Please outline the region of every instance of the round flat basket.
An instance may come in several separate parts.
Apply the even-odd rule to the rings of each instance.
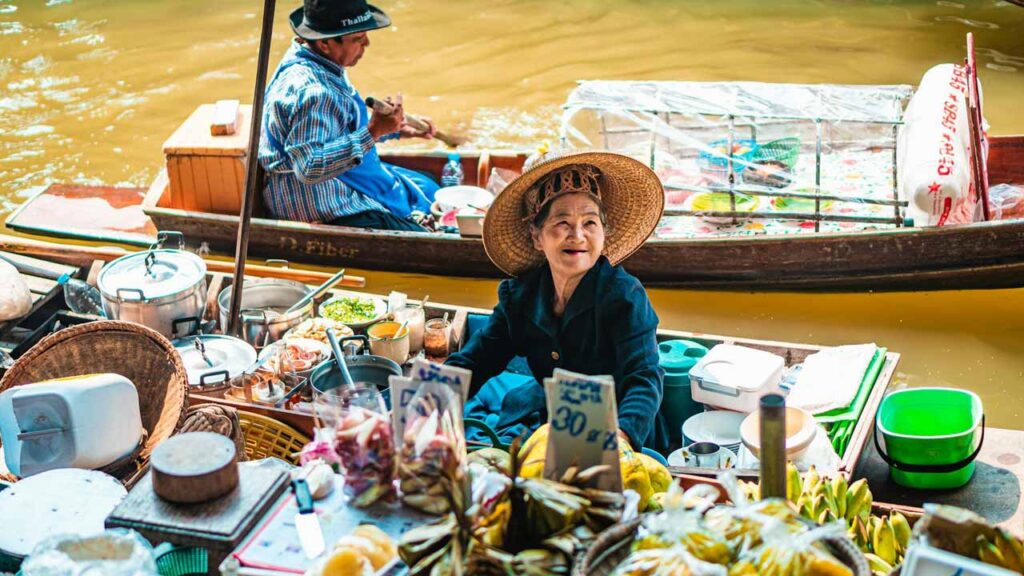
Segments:
[[[50,379],[99,373],[116,373],[128,378],[137,387],[142,425],[146,432],[145,442],[130,460],[117,463],[104,471],[125,483],[132,481],[139,470],[147,463],[153,448],[179,430],[184,423],[188,405],[187,374],[179,356],[169,340],[154,330],[141,325],[128,322],[103,320],[67,328],[46,337],[19,359],[0,379],[0,392],[15,386],[27,385]]]
[[[641,523],[641,518],[614,525],[599,534],[583,554],[576,556],[571,576],[609,576],[614,573],[617,566],[629,555],[634,538]],[[854,576],[872,576],[866,560],[855,544],[847,536],[838,538],[828,538],[824,540],[835,558],[850,568]],[[809,526],[814,525],[808,521]]]

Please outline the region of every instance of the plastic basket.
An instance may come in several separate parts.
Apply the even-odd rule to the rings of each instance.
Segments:
[[[163,553],[157,555],[156,560],[157,569],[160,576],[183,576],[204,575],[208,573],[208,555],[206,549],[194,547],[173,547]]]
[[[304,446],[310,442],[310,438],[286,424],[265,416],[249,412],[238,411],[240,423],[243,434],[246,460],[252,460],[270,457],[276,457],[296,465],[298,464],[298,453]]]
[[[725,151],[728,147],[728,139],[719,139],[708,144],[708,148],[714,151],[701,150],[698,155],[698,164],[701,171],[716,175],[725,175],[728,171],[728,158]],[[738,174],[742,173],[757,154],[760,146],[752,139],[733,139],[733,145],[746,148],[742,153],[733,153],[733,173]]]
[[[779,162],[783,163],[790,171],[794,168],[799,157],[801,142],[799,138],[793,137],[789,137],[771,141],[758,146],[752,158],[753,163],[762,163],[770,161]]]

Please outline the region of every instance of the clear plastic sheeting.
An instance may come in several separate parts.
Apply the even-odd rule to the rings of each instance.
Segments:
[[[848,231],[903,226],[903,203],[896,190],[896,130],[913,89],[909,86],[864,86],[731,83],[611,81],[582,81],[565,102],[560,132],[563,145],[572,148],[602,148],[629,155],[654,168],[666,188],[666,215],[656,233],[661,238],[677,238]]]

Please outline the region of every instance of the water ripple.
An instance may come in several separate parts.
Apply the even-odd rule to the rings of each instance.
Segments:
[[[0,4],[0,15],[11,14],[17,11],[18,7],[12,4]]]
[[[0,22],[0,35],[21,34],[24,30],[24,26],[19,22]]]
[[[971,27],[990,30],[999,29],[999,25],[992,23],[978,20],[974,20],[953,16],[938,16],[934,19],[939,22],[958,22]]]

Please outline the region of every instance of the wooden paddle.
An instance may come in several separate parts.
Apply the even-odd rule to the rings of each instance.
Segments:
[[[64,262],[72,261],[85,266],[95,260],[107,262],[131,253],[123,248],[68,245],[0,234],[0,251],[4,251],[46,258],[53,258]],[[304,270],[251,264],[246,267],[246,271],[254,276],[279,278],[308,283],[321,283],[330,278],[332,274],[311,270]],[[234,263],[213,260],[204,260],[208,271],[228,274],[234,273]],[[349,275],[345,275],[338,285],[346,287],[359,288],[365,287],[366,281],[364,277]]]
[[[455,148],[467,142],[468,138],[462,135],[449,134],[439,130],[435,130],[433,137],[450,147]],[[389,115],[393,113],[393,107],[386,102],[372,97],[367,97],[366,102],[374,111],[385,115]],[[406,113],[404,117],[407,123],[415,129],[422,132],[427,132],[430,126],[420,118],[411,114]]]

